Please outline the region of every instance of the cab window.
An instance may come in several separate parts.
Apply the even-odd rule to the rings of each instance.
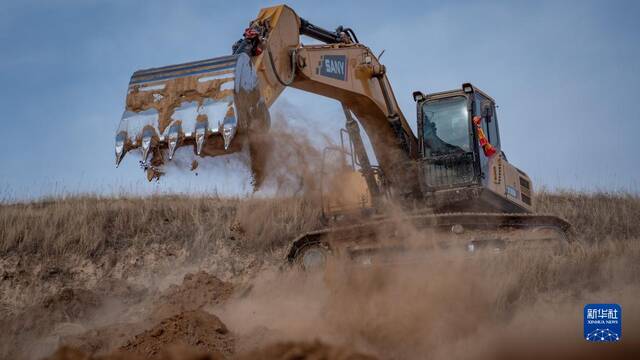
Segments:
[[[467,106],[467,99],[463,96],[456,96],[454,97],[427,101],[423,106],[424,122],[424,136],[425,152],[427,156],[438,156],[469,152],[470,151],[469,130],[469,120]]]

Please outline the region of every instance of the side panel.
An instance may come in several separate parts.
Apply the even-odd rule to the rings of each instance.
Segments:
[[[513,203],[529,211],[533,211],[533,203],[532,205],[533,191],[531,181],[528,176],[506,161],[499,152],[488,160],[488,166],[489,172],[486,177],[487,182],[486,187],[500,196]]]

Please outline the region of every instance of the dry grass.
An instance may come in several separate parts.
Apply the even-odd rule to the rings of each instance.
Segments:
[[[86,196],[63,199],[51,199],[23,204],[0,205],[0,255],[41,255],[47,257],[74,255],[85,257],[98,257],[108,249],[121,249],[133,246],[147,246],[153,243],[173,243],[191,250],[205,250],[217,242],[236,243],[245,250],[259,252],[275,250],[285,245],[298,234],[320,226],[319,207],[313,200],[305,198],[281,198],[277,199],[157,196],[145,198],[103,198]],[[538,211],[558,215],[570,221],[581,239],[591,243],[640,237],[640,197],[627,194],[588,194],[563,192],[565,193],[540,193],[537,204]]]
[[[237,242],[248,250],[268,251],[281,246],[298,233],[318,227],[318,208],[311,201],[302,198],[264,199],[229,199],[213,197],[198,198],[159,196],[158,197],[113,199],[93,197],[83,197],[0,206],[0,254],[39,255],[50,257],[77,255],[88,257],[100,256],[106,249],[120,249],[132,246],[147,246],[153,243],[173,243],[191,250],[205,250],[218,241]]]
[[[622,240],[633,238],[640,238],[640,198],[637,194],[623,193],[580,193],[567,191],[556,193],[542,192],[537,196],[536,211],[540,213],[548,213],[563,217],[571,223],[580,240],[590,243],[597,243]]]

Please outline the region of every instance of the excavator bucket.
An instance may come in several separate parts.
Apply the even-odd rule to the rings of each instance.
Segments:
[[[264,132],[268,130],[270,122],[268,109],[260,93],[258,78],[248,55],[243,53],[233,55],[151,69],[135,71],[130,80],[126,100],[126,107],[116,133],[115,142],[115,158],[118,167],[127,152],[140,148],[143,163],[156,168],[173,158],[178,147],[191,146],[196,156],[217,156],[240,151],[245,138],[249,131]]]

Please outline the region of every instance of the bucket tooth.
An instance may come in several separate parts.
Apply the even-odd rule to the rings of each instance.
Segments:
[[[236,119],[233,106],[230,105],[227,111],[227,113],[223,121],[222,128],[222,134],[224,142],[224,149],[227,151],[237,131],[237,119]]]
[[[195,132],[196,146],[196,151],[197,155],[200,155],[204,146],[206,140],[207,130],[207,122],[201,121],[196,124]]]
[[[148,128],[147,128],[143,130],[143,133],[141,142],[142,154],[142,161],[146,161],[147,158],[152,145],[153,139],[153,130]]]
[[[127,137],[127,133],[123,131],[117,134],[115,140],[115,146],[116,168],[117,168],[124,157],[126,151],[125,149],[125,145]]]
[[[174,124],[170,127],[169,131],[168,136],[169,160],[172,160],[176,150],[180,135],[181,130],[181,126],[178,124]]]
[[[236,127],[234,125],[232,126],[225,126],[223,127],[223,131],[224,149],[227,151],[234,137],[236,131]]]

